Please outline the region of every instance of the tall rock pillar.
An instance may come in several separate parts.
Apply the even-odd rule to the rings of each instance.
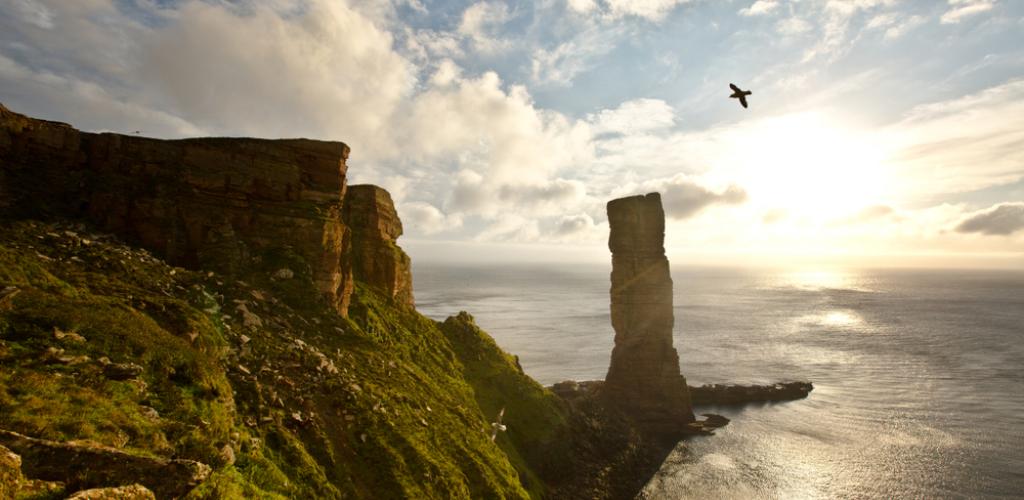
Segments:
[[[615,334],[615,343],[605,384],[605,392],[610,402],[632,417],[642,426],[654,431],[677,432],[694,420],[686,382],[680,372],[678,355],[673,346],[673,285],[664,248],[664,214],[659,193],[652,193],[613,200],[606,204],[610,228],[609,247],[612,253],[611,294],[611,318]]]

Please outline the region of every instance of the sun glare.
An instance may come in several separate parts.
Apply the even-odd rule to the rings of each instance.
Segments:
[[[809,220],[823,220],[851,214],[865,207],[885,200],[888,181],[883,164],[881,150],[867,135],[851,131],[816,113],[802,113],[762,121],[745,132],[741,143],[745,145],[738,162],[742,169],[739,173],[751,197],[751,202],[764,209],[785,211],[790,217]]]

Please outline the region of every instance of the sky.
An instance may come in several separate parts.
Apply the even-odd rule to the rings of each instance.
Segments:
[[[406,230],[399,242],[416,260],[492,262],[507,260],[608,261],[605,203],[616,197],[660,191],[667,215],[666,249],[674,264],[1024,267],[1024,2],[1007,0],[539,0],[534,2],[385,0],[0,0],[0,104],[30,116],[67,122],[83,130],[133,133],[162,138],[205,136],[305,137],[350,144],[349,183],[375,183],[390,190]],[[747,110],[729,97],[729,82],[752,91]]]

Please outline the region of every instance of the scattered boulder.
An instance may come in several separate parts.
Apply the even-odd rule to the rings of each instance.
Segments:
[[[704,427],[708,427],[715,428],[727,426],[730,421],[730,419],[721,415],[709,413],[705,413],[701,415],[707,418],[701,422]]]
[[[0,444],[20,455],[22,460],[22,469],[27,476],[48,481],[59,481],[65,483],[70,491],[115,485],[140,484],[148,488],[159,498],[175,498],[183,496],[210,476],[211,469],[208,465],[190,460],[157,458],[137,455],[113,448],[88,442],[77,441],[59,442],[29,437],[10,431],[0,430]]]
[[[78,491],[66,499],[68,500],[156,500],[156,497],[151,490],[139,484],[133,484],[128,486],[96,488]]]
[[[58,340],[78,343],[82,343],[86,342],[86,338],[83,336],[75,332],[66,332],[61,330],[60,328],[54,327],[54,337]]]
[[[14,498],[18,491],[24,478],[23,479],[21,468],[21,457],[4,446],[0,445],[0,498]]]
[[[103,373],[106,378],[117,381],[123,381],[137,378],[143,373],[144,367],[135,363],[128,362],[126,363],[114,363],[109,361],[103,364]]]

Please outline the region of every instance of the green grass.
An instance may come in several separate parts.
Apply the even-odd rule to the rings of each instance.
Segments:
[[[313,290],[308,264],[286,247],[272,249],[239,266],[232,277],[175,269],[139,250],[75,227],[76,236],[65,234],[69,227],[32,222],[0,223],[0,287],[14,285],[21,291],[0,314],[0,428],[55,440],[86,439],[142,454],[200,460],[214,467],[213,477],[189,495],[193,498],[517,498],[544,496],[543,477],[549,462],[563,456],[558,437],[565,427],[565,413],[552,395],[516,369],[514,361],[465,315],[441,324],[394,303],[365,284],[357,283],[349,318],[339,317]],[[107,379],[98,360],[104,356],[114,363],[135,362],[144,368],[138,380],[116,381]],[[509,430],[492,444],[488,426],[503,406]],[[89,361],[75,363],[54,362],[47,349],[63,349],[61,356]],[[286,266],[296,274],[292,280],[271,280],[273,272]],[[239,306],[260,318],[260,326],[245,326]],[[57,339],[54,331],[80,334],[86,342]],[[232,466],[221,457],[222,447],[230,445],[236,458]]]

